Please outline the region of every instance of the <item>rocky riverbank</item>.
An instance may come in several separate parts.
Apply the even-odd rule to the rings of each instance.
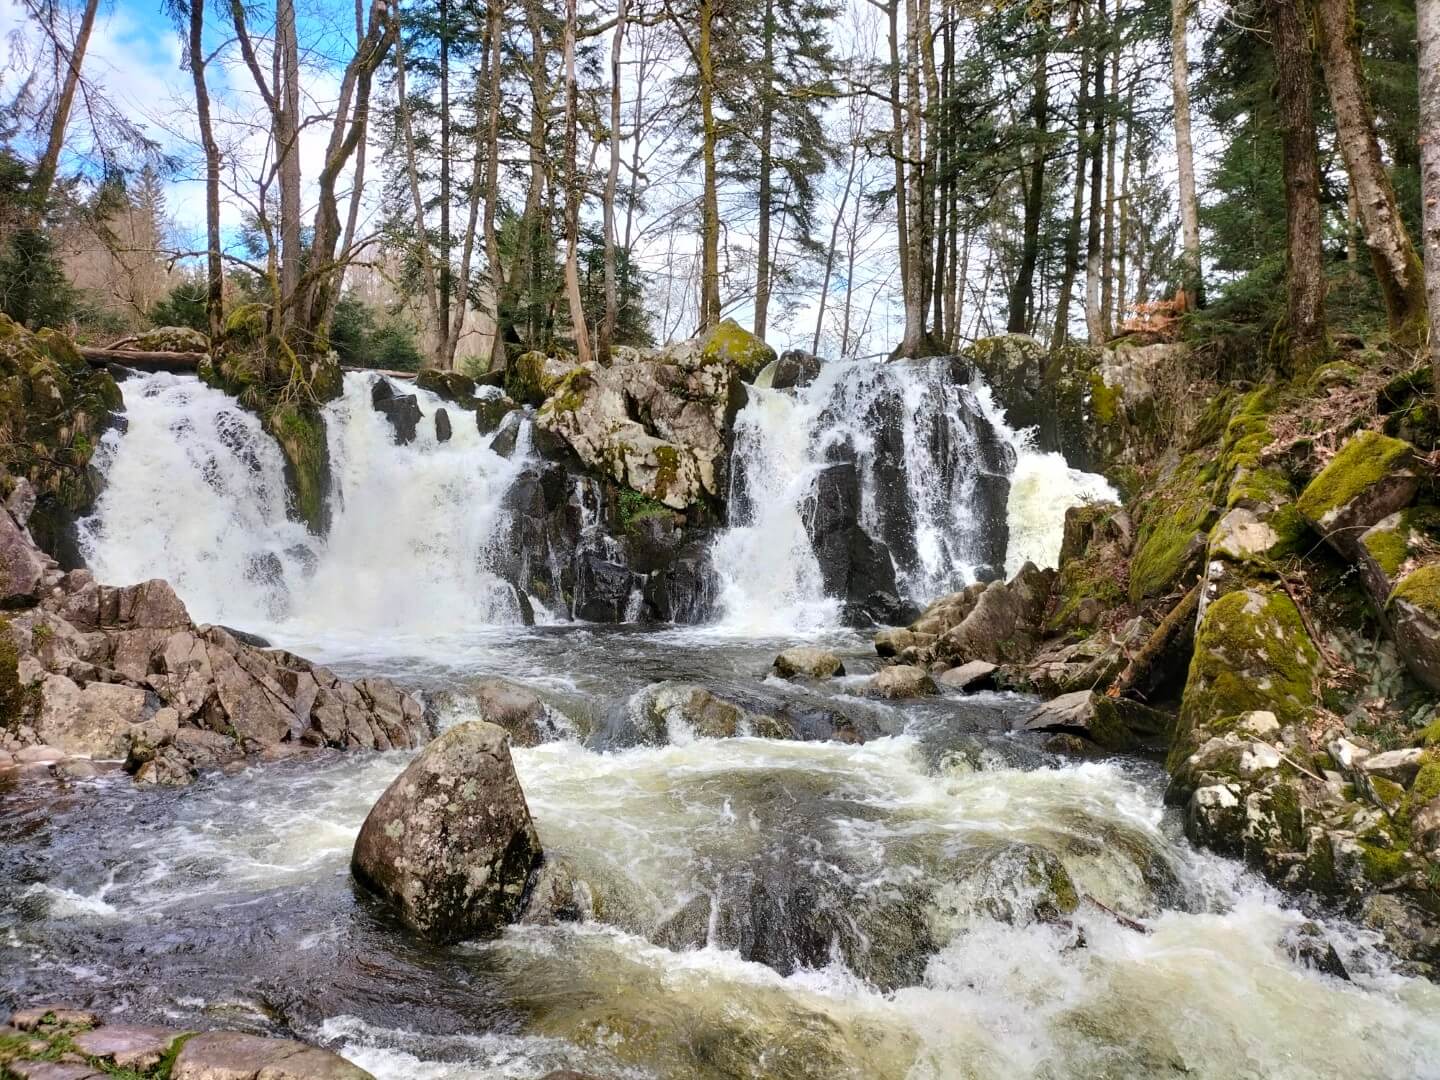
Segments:
[[[906,629],[882,632],[875,641],[879,653],[961,685],[976,676],[1050,699],[1026,724],[1109,750],[1163,751],[1171,779],[1167,798],[1182,808],[1192,841],[1246,860],[1278,885],[1336,904],[1376,930],[1418,971],[1434,977],[1440,957],[1440,717],[1435,701],[1440,669],[1440,536],[1435,463],[1436,427],[1425,370],[1410,371],[1403,356],[1360,350],[1290,383],[1248,387],[1205,382],[1200,359],[1172,346],[1046,356],[1024,339],[1004,339],[976,348],[1005,408],[1023,422],[1040,402],[1057,412],[1040,437],[1109,474],[1128,495],[1125,504],[1071,509],[1058,573],[1027,567],[1008,583],[981,584],[936,602]]]

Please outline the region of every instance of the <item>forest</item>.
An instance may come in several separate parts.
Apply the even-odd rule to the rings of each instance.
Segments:
[[[86,50],[105,14],[98,1],[26,0],[14,18],[4,100],[2,308],[25,326],[58,325],[97,342],[169,323],[220,336],[235,313],[260,304],[275,354],[338,355],[354,366],[495,370],[523,351],[564,349],[580,357],[683,338],[732,316],[752,331],[825,356],[937,355],[998,332],[1026,333],[1047,344],[1158,333],[1266,356],[1279,368],[1324,354],[1331,334],[1382,332],[1402,348],[1427,342],[1421,239],[1437,244],[1437,154],[1420,134],[1435,120],[1434,17],[1396,0],[1206,3],[1100,0],[989,6],[945,0],[630,0],[504,5],[448,0],[392,6],[167,2],[160,14],[188,76],[188,94],[137,109],[113,70]],[[170,216],[166,199],[203,186],[203,215]]]

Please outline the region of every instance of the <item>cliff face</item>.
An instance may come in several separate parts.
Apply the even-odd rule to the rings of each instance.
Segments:
[[[897,644],[894,634],[876,643],[902,660],[944,670],[975,660],[1000,661],[1000,682],[1047,696],[1074,695],[1065,709],[1039,710],[1031,725],[1120,749],[1146,744],[1166,754],[1170,802],[1182,808],[1192,841],[1247,860],[1278,885],[1327,897],[1384,933],[1398,954],[1429,975],[1440,966],[1440,728],[1440,495],[1436,483],[1436,415],[1425,374],[1399,354],[1360,350],[1291,381],[1222,385],[1206,378],[1199,360],[1181,346],[1044,353],[1025,338],[980,343],[973,354],[1013,424],[1037,423],[1040,447],[1064,451],[1072,465],[1103,471],[1125,494],[1125,504],[1072,509],[1060,569],[1038,613],[1004,634],[1005,656],[977,621],[1000,604],[961,595],[938,602]],[[1173,719],[1157,732],[1151,718],[1117,725],[1106,701],[1163,706]],[[1035,577],[1023,575],[1000,589],[1020,597],[1033,592]]]

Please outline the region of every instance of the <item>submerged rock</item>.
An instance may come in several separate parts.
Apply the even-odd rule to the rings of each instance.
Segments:
[[[362,825],[352,853],[352,872],[360,883],[392,905],[407,926],[434,941],[447,942],[493,935],[518,915],[529,878],[541,859],[541,847],[511,761],[508,737],[497,725],[474,721],[458,724],[431,742],[382,795]]]
[[[500,678],[486,678],[474,687],[479,719],[503,728],[510,734],[513,745],[520,747],[533,747],[554,737],[556,733],[547,708],[541,698],[530,689]]]
[[[935,902],[943,920],[967,924],[978,918],[1022,926],[1040,922],[1055,922],[1074,912],[1080,900],[1076,887],[1060,858],[1043,846],[1018,842],[964,851],[946,871],[947,882],[937,891]]]

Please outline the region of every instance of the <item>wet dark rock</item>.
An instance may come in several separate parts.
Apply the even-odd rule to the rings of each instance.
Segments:
[[[434,415],[434,422],[437,441],[441,443],[448,442],[452,435],[452,429],[448,411],[443,407],[438,407]]]
[[[823,363],[818,357],[802,350],[790,350],[781,354],[774,369],[771,385],[773,389],[801,388],[809,385],[819,376]]]
[[[1016,842],[961,852],[945,876],[954,883],[939,901],[960,919],[987,919],[1021,926],[1039,922],[1055,922],[1073,913],[1079,903],[1079,894],[1064,865],[1054,853],[1035,844]]]
[[[639,581],[626,565],[587,553],[579,559],[576,576],[574,617],[595,622],[616,623],[625,621],[629,610],[630,597]]]
[[[1312,922],[1305,922],[1290,929],[1281,940],[1281,946],[1289,957],[1300,966],[1346,981],[1351,979],[1338,953],[1319,926]]]
[[[556,732],[545,705],[539,696],[527,688],[500,678],[488,678],[480,681],[473,689],[479,719],[503,728],[510,734],[513,746],[532,747],[554,737]]]
[[[511,761],[508,735],[497,725],[474,721],[455,725],[428,745],[386,790],[363,823],[352,854],[352,872],[360,883],[389,903],[407,926],[433,941],[446,942],[494,935],[519,914],[524,891],[543,853]]]
[[[389,381],[383,378],[378,378],[372,389],[372,406],[391,424],[393,441],[398,445],[406,445],[414,441],[422,415],[415,395],[397,395]]]
[[[1083,736],[1107,749],[1118,751],[1131,750],[1141,745],[1165,739],[1173,728],[1174,718],[1168,714],[1123,698],[1113,698],[1090,690],[1081,690],[1058,697],[1039,706],[1024,723],[1025,730],[1064,733]]]

